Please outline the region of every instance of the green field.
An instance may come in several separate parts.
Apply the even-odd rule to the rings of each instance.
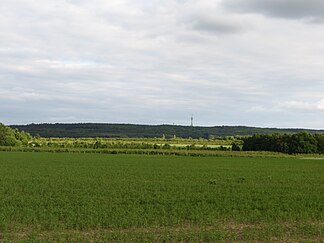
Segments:
[[[249,242],[253,241],[324,242],[324,160],[319,159],[281,158],[197,157],[91,154],[0,152],[0,242],[23,241],[101,242],[118,241],[134,242],[179,241],[202,241]]]

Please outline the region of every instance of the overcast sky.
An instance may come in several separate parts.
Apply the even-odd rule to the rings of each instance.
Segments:
[[[296,127],[324,129],[324,0],[120,0],[1,0],[0,9],[0,122],[7,124],[91,122],[189,125],[191,113],[195,118],[195,125],[211,126],[216,125],[242,125],[268,127]]]

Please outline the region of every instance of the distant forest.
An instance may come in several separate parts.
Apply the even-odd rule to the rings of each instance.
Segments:
[[[196,139],[201,138],[210,139],[229,136],[244,136],[258,134],[272,134],[277,133],[284,134],[291,134],[305,131],[311,133],[319,133],[324,134],[324,130],[294,129],[263,128],[240,126],[218,126],[210,127],[167,125],[145,125],[123,124],[86,123],[68,124],[40,124],[18,125],[12,125],[9,127],[20,129],[18,130],[27,132],[34,136],[49,137],[57,137],[86,138],[90,137],[115,138],[151,138],[158,137],[173,138],[174,136],[182,138],[192,138]]]

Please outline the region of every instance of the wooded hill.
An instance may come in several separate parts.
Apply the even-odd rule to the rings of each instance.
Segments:
[[[217,137],[236,136],[242,136],[258,134],[288,133],[289,134],[305,131],[312,133],[319,133],[324,134],[324,130],[292,129],[263,128],[240,126],[218,126],[210,127],[167,125],[146,125],[124,124],[85,123],[69,124],[61,124],[57,123],[55,124],[40,124],[18,125],[11,125],[10,127],[19,129],[19,130],[27,132],[34,136],[49,137],[69,137],[76,138],[85,137],[83,138],[92,137],[133,138],[135,137],[140,138],[147,138],[162,137],[171,138],[175,136],[183,138],[202,138],[209,139]]]

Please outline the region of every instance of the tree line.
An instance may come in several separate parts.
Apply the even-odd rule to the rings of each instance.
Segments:
[[[301,132],[294,134],[259,134],[248,137],[243,137],[243,151],[267,151],[287,153],[291,154],[302,153],[324,153],[324,134],[313,134],[305,132]]]

